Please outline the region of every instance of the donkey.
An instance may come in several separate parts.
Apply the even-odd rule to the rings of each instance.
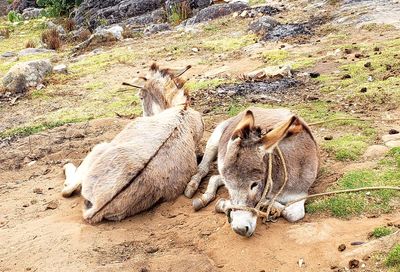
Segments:
[[[126,84],[139,88],[142,101],[143,117],[137,118],[126,126],[111,142],[107,142],[96,145],[77,168],[71,163],[66,164],[64,168],[66,179],[62,195],[68,197],[81,186],[81,194],[84,198],[83,217],[90,223],[97,223],[104,219],[118,221],[128,216],[134,215],[151,207],[158,202],[172,200],[182,194],[191,176],[195,174],[197,169],[197,161],[195,151],[196,147],[202,136],[204,128],[201,114],[188,107],[189,99],[187,90],[183,89],[184,81],[178,77],[191,66],[181,71],[169,69],[160,69],[157,65],[153,64],[148,75],[136,80],[134,84]]]
[[[286,109],[271,109],[251,108],[227,120],[218,125],[208,141],[204,155],[196,173],[186,187],[185,195],[190,198],[194,195],[202,179],[209,171],[210,165],[218,154],[218,169],[219,175],[211,177],[205,194],[201,198],[193,200],[193,206],[197,210],[205,206],[214,199],[219,186],[226,185],[231,200],[220,200],[215,207],[218,212],[227,212],[228,218],[232,228],[238,234],[249,237],[254,233],[258,216],[249,209],[231,209],[230,207],[238,206],[254,208],[260,200],[266,184],[266,178],[268,171],[268,154],[272,154],[272,178],[274,182],[272,189],[267,196],[270,201],[281,188],[283,181],[282,165],[275,147],[279,146],[287,166],[287,182],[281,193],[276,198],[273,204],[273,210],[292,223],[305,217],[304,200],[291,204],[289,202],[308,195],[308,190],[316,179],[319,166],[319,156],[318,147],[310,130],[306,123]],[[289,207],[284,208],[287,203]]]

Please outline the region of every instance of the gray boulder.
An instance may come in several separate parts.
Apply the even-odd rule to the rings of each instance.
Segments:
[[[201,10],[193,17],[185,21],[184,23],[186,26],[196,24],[201,22],[205,22],[211,20],[224,16],[231,14],[235,12],[240,12],[244,10],[249,8],[249,5],[245,3],[241,2],[232,2],[232,3],[212,5]]]
[[[124,21],[124,24],[130,27],[139,27],[148,25],[153,24],[157,24],[161,23],[166,22],[167,18],[165,11],[162,7],[151,12],[146,13],[142,15],[129,18]]]
[[[43,9],[41,8],[27,8],[23,10],[22,16],[24,20],[28,20],[38,18],[41,16]]]
[[[102,27],[98,27],[92,35],[85,41],[84,41],[73,48],[73,51],[78,51],[88,47],[90,45],[95,45],[107,42],[111,42],[121,40],[123,39],[122,32],[123,34],[123,29],[121,26],[117,25],[112,25],[114,26]]]
[[[13,94],[25,92],[29,87],[34,87],[41,83],[46,76],[52,72],[52,66],[49,60],[36,60],[34,61],[30,61],[17,64],[10,69],[8,73],[4,77],[2,82],[5,89]]]
[[[42,48],[26,48],[24,49],[23,49],[18,52],[18,56],[23,56],[39,54],[44,53],[55,53],[55,50],[53,50]]]
[[[279,23],[278,21],[277,21],[273,18],[269,16],[264,16],[250,23],[249,28],[249,30],[256,34],[263,35],[267,34],[270,31],[276,27]]]
[[[145,35],[149,35],[154,34],[159,32],[171,30],[171,26],[170,25],[166,23],[161,23],[163,24],[153,24],[148,26],[144,29],[144,33]]]
[[[64,29],[61,25],[58,25],[50,21],[48,22],[47,23],[47,27],[50,29],[56,29],[57,31],[61,36],[66,35],[66,31]]]
[[[106,22],[108,24],[112,24],[117,23],[129,18],[139,16],[153,11],[162,7],[164,0],[158,0],[105,0],[101,1],[95,0],[84,0],[75,13],[75,20],[78,25],[88,24],[89,27],[93,29]]]
[[[53,67],[53,72],[55,73],[64,74],[68,74],[68,69],[66,65],[64,64],[60,64]]]

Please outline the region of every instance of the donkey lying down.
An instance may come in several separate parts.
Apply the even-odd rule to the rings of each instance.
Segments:
[[[293,115],[288,109],[268,109],[252,108],[219,124],[208,141],[203,159],[198,168],[198,173],[193,176],[185,191],[185,195],[190,198],[194,195],[202,179],[209,171],[210,165],[218,153],[218,167],[219,175],[211,177],[207,190],[201,198],[193,201],[194,208],[198,209],[208,204],[215,196],[218,187],[222,185],[226,186],[229,192],[230,200],[222,200],[217,203],[217,210],[227,212],[229,221],[234,231],[241,235],[249,237],[254,233],[256,227],[257,215],[246,209],[233,209],[229,207],[241,206],[254,208],[260,200],[266,184],[268,169],[268,154],[272,152],[272,178],[274,182],[272,189],[266,199],[272,199],[282,186],[283,180],[282,166],[275,148],[278,144],[287,165],[288,179],[286,185],[273,204],[274,209],[282,212],[283,217],[289,221],[294,222],[303,218],[305,214],[304,205],[304,200],[293,204],[284,209],[284,205],[301,197],[308,195],[308,191],[316,178],[319,166],[318,147],[308,127],[303,120]]]
[[[68,196],[81,186],[81,193],[84,199],[83,218],[93,224],[103,219],[114,220],[120,220],[128,216],[136,214],[149,208],[159,201],[168,201],[174,199],[183,192],[191,176],[196,173],[197,165],[195,149],[203,133],[203,125],[201,114],[191,109],[187,109],[188,98],[182,82],[171,69],[160,70],[157,65],[153,65],[147,78],[142,78],[144,85],[134,85],[141,88],[142,103],[145,116],[136,119],[129,124],[110,143],[102,143],[94,147],[77,169],[72,163],[64,166],[66,177],[63,195]]]

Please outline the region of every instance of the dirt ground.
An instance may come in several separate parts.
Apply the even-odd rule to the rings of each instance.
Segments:
[[[63,199],[60,194],[64,180],[62,166],[70,160],[78,165],[95,144],[110,140],[131,120],[117,117],[97,119],[85,122],[65,125],[25,137],[0,142],[0,271],[215,271],[278,271],[282,272],[305,271],[346,271],[336,269],[349,260],[343,255],[365,245],[350,245],[354,242],[368,242],[368,234],[375,228],[389,223],[400,224],[400,211],[370,217],[365,215],[345,220],[318,214],[307,214],[305,219],[293,224],[280,219],[275,223],[264,225],[259,222],[254,236],[250,238],[240,237],[232,231],[225,216],[214,212],[214,202],[200,212],[194,212],[190,200],[182,196],[175,201],[158,205],[150,210],[119,222],[106,222],[91,226],[82,220],[82,201],[79,195]],[[250,52],[225,56],[224,61],[196,65],[186,77],[197,79],[216,76],[231,77],[252,71],[264,63],[258,58],[258,50],[249,48]],[[202,146],[218,122],[228,116],[226,112],[217,112],[231,102],[230,98],[220,101],[214,97],[207,101],[209,93],[194,93],[194,107],[205,114],[206,130]],[[23,123],[35,114],[45,114],[49,110],[46,105],[39,106],[32,112],[29,98],[23,98],[15,105],[3,103],[0,127],[7,128],[16,123]],[[322,164],[331,168],[331,174],[320,179],[314,190],[319,192],[324,190],[346,171],[359,168],[373,168],[378,162],[336,162],[322,151]],[[118,64],[96,76],[89,75],[69,82],[69,90],[99,79],[107,82],[106,87],[120,84],[132,70],[130,65]],[[321,98],[328,98],[329,94],[319,92],[318,86],[304,81],[290,96],[293,105],[318,93]],[[398,37],[400,31],[394,30],[378,37],[373,33],[358,33],[356,28],[346,43],[366,43]],[[167,55],[156,59],[163,65],[177,67],[211,58],[213,54],[203,55],[190,54],[184,58],[171,59]],[[312,37],[308,44],[294,44],[298,53],[310,52],[323,55],[327,51],[320,37]],[[334,60],[320,63],[313,67],[313,72],[323,73],[334,73],[339,64]],[[388,271],[372,258],[361,261],[365,266],[356,271]],[[392,122],[374,122],[380,132],[400,125],[400,121]],[[364,117],[386,117],[386,111],[366,111]],[[314,132],[319,143],[328,134],[325,129],[315,128]],[[73,108],[78,106],[83,96],[70,96],[69,107]],[[146,38],[143,46],[155,47],[165,41],[159,36],[156,45]],[[296,1],[287,5],[287,9],[302,7],[302,1]],[[133,41],[118,46],[134,47],[141,46],[141,42]],[[145,66],[140,58],[134,70],[143,71]],[[337,103],[337,109],[345,109],[339,97],[332,97]],[[282,43],[265,44],[263,49],[279,47]],[[66,102],[62,96],[54,108],[65,106]],[[338,252],[339,244],[346,244],[346,252]],[[390,116],[399,116],[399,109],[390,110]],[[219,190],[219,196],[227,196],[227,191],[223,188]],[[354,11],[347,4],[343,9],[350,14]],[[362,8],[356,7],[361,12],[375,2],[368,1],[367,6]],[[385,17],[375,14],[373,18],[381,20]],[[329,130],[334,136],[341,131]],[[206,180],[200,188],[200,192],[205,189]],[[383,12],[393,12],[385,8]],[[356,256],[360,261],[364,256]],[[68,90],[57,90],[61,93]]]

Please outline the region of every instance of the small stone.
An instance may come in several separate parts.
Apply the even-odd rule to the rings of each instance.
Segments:
[[[378,47],[374,47],[374,51],[377,52],[381,51],[380,50],[380,48]]]
[[[50,209],[52,210],[57,209],[59,204],[58,203],[57,201],[54,200],[50,201],[48,204],[47,202],[46,210]]]
[[[245,18],[247,16],[248,12],[249,11],[245,10],[240,14],[240,17]]]
[[[349,48],[345,48],[344,51],[344,53],[349,54],[353,53],[351,52],[353,51]]]
[[[367,82],[373,82],[374,80],[372,76],[369,76],[367,80],[369,81]]]
[[[30,201],[31,205],[37,204],[38,201],[35,199],[33,199]]]
[[[25,208],[30,206],[29,205],[28,203],[27,203],[25,203],[21,206]]]
[[[320,73],[316,72],[310,72],[309,74],[311,78],[316,78],[320,76]]]
[[[358,268],[360,263],[357,259],[353,259],[349,261],[349,268],[351,269]]]
[[[362,259],[363,261],[367,261],[371,258],[370,257],[369,255],[365,255]]]
[[[350,79],[351,77],[351,75],[347,74],[344,75],[340,78],[343,79]]]
[[[363,156],[366,159],[378,159],[382,157],[386,154],[389,149],[388,147],[381,145],[372,145],[368,147]]]
[[[342,252],[346,249],[346,245],[344,244],[342,244],[338,246],[338,251]]]
[[[223,264],[219,264],[218,263],[217,268],[223,268],[225,266]]]
[[[27,166],[31,166],[35,164],[37,162],[35,161],[29,161],[31,162],[27,163]]]
[[[325,135],[324,140],[327,140],[328,141],[333,139],[333,136],[329,135],[330,136],[326,136]]]
[[[364,67],[368,68],[371,67],[372,63],[371,65],[371,62],[366,62],[364,65]]]
[[[356,57],[354,58],[360,58],[364,57],[362,54],[358,53],[357,52],[354,56]]]
[[[53,67],[53,72],[56,73],[64,74],[68,74],[68,70],[66,65],[64,64],[60,64]]]
[[[360,90],[361,93],[366,93],[367,92],[367,88],[366,87],[362,87]]]
[[[139,270],[139,272],[149,272],[149,269],[145,267],[141,267]]]
[[[160,248],[156,247],[150,246],[152,247],[149,247],[145,250],[147,254],[148,252],[149,254],[157,252],[159,249]]]
[[[192,51],[196,53],[199,52],[199,49],[195,47],[191,49]]]
[[[354,246],[361,245],[365,243],[366,242],[360,241],[355,241],[350,243],[352,244],[350,245]]]
[[[396,133],[394,134],[389,134],[382,136],[382,140],[385,142],[400,140],[400,134]]]
[[[301,268],[305,266],[305,263],[303,258],[300,258],[297,263],[300,269]]]
[[[331,265],[330,268],[332,270],[337,269],[339,267],[335,265]]]
[[[389,135],[398,134],[400,133],[398,130],[394,129],[390,129],[388,133]]]
[[[33,193],[38,194],[43,194],[43,190],[40,188],[34,188],[33,191]]]

